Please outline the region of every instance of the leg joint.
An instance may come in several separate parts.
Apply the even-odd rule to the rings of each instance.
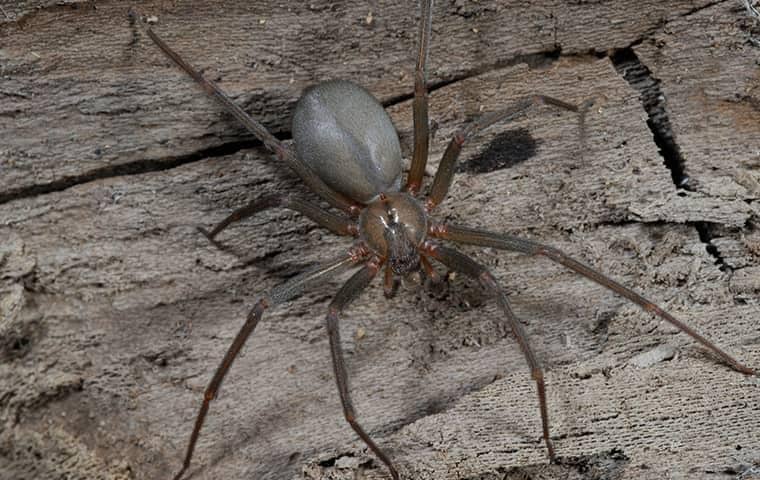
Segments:
[[[486,269],[482,269],[479,273],[478,277],[481,283],[487,288],[491,290],[498,290],[498,286],[492,274]]]

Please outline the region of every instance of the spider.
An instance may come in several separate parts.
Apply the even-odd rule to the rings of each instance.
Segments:
[[[744,374],[756,375],[755,371],[733,358],[692,328],[641,295],[550,246],[514,236],[434,221],[431,214],[448,194],[461,150],[467,139],[495,123],[510,121],[535,105],[544,104],[583,115],[588,103],[578,106],[542,94],[524,98],[503,109],[483,115],[458,131],[448,143],[426,197],[420,198],[429,145],[428,98],[426,64],[431,35],[432,0],[423,0],[418,37],[413,106],[414,144],[410,169],[402,186],[402,155],[396,130],[381,104],[366,90],[350,81],[334,80],[317,84],[304,91],[295,108],[292,124],[295,152],[272,135],[266,128],[243,111],[218,86],[208,80],[170,48],[150,27],[144,27],[151,40],[179,67],[187,73],[273,153],[297,173],[306,185],[332,207],[333,211],[284,193],[263,197],[235,211],[209,231],[200,230],[217,246],[215,237],[232,223],[274,207],[294,210],[336,234],[355,238],[353,243],[341,257],[322,263],[272,289],[256,302],[206,388],[181,468],[173,480],[179,480],[189,467],[204,420],[227,372],[266,310],[298,297],[307,287],[359,266],[330,302],[326,318],[333,368],[345,419],[367,446],[386,466],[394,480],[400,479],[391,457],[363,430],[352,404],[339,331],[339,316],[383,269],[385,296],[393,296],[401,278],[419,281],[423,274],[433,282],[438,279],[433,260],[474,279],[495,298],[505,323],[518,342],[536,384],[544,442],[551,462],[557,459],[551,440],[543,370],[521,325],[510,306],[506,293],[486,267],[453,248],[442,244],[441,240],[544,256],[622,296],[673,325],[706,347],[732,368]],[[132,9],[129,17],[139,25],[139,15]]]

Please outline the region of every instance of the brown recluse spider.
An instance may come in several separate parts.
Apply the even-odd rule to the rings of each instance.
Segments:
[[[531,347],[525,331],[511,309],[507,296],[488,269],[464,254],[434,239],[544,256],[609,289],[672,324],[712,351],[732,368],[746,374],[756,374],[687,325],[641,295],[550,246],[509,235],[432,221],[429,214],[444,200],[451,185],[459,153],[468,138],[494,123],[510,121],[534,105],[545,104],[582,114],[584,109],[544,95],[529,96],[499,111],[486,114],[458,131],[448,144],[425,200],[418,199],[428,154],[429,136],[426,60],[431,33],[432,0],[423,0],[415,71],[413,108],[414,144],[410,170],[402,189],[401,151],[397,134],[381,104],[362,87],[347,81],[327,81],[308,88],[300,98],[294,112],[292,130],[295,143],[295,153],[236,105],[226,94],[169,48],[148,26],[144,29],[157,46],[277,156],[296,172],[309,188],[341,213],[335,213],[309,202],[283,194],[268,196],[235,211],[205,235],[211,240],[231,223],[274,207],[294,210],[338,235],[354,237],[355,241],[342,257],[323,263],[291,279],[262,296],[253,307],[207,387],[188,444],[183,464],[173,480],[179,480],[188,468],[208,409],[231,365],[266,309],[295,298],[309,285],[329,279],[351,267],[362,265],[335,295],[328,308],[326,320],[334,372],[345,418],[353,429],[398,480],[399,475],[392,461],[361,427],[351,401],[338,326],[339,316],[346,306],[364,290],[383,267],[385,295],[392,295],[399,277],[436,276],[431,259],[477,280],[496,300],[503,313],[503,321],[511,329],[525,357],[537,387],[544,441],[551,461],[556,459],[550,436],[543,371]],[[131,20],[139,24],[137,13],[130,11]]]

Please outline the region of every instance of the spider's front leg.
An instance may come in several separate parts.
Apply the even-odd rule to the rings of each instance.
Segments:
[[[397,471],[390,459],[378,445],[374,442],[358,422],[356,413],[352,403],[348,386],[348,377],[342,349],[340,342],[339,323],[339,316],[343,309],[367,287],[382,266],[382,261],[374,257],[361,269],[354,274],[344,285],[336,295],[330,305],[327,317],[327,329],[329,337],[334,371],[345,418],[356,433],[382,462],[387,466],[394,480],[399,480],[399,476]]]
[[[554,448],[550,438],[548,412],[545,389],[544,373],[530,344],[527,334],[512,310],[504,289],[498,284],[488,269],[467,256],[453,249],[440,246],[428,241],[423,245],[423,252],[439,261],[452,270],[460,272],[476,280],[488,291],[496,297],[498,305],[504,314],[503,322],[511,329],[525,357],[531,371],[531,375],[536,383],[542,423],[542,432],[549,456],[552,461],[556,460]]]
[[[249,313],[245,322],[234,339],[204,392],[203,401],[198,413],[188,444],[182,467],[172,479],[179,480],[189,467],[198,438],[210,406],[211,401],[215,398],[222,383],[231,366],[245,343],[261,319],[265,310],[272,307],[298,297],[309,286],[334,277],[346,269],[365,259],[364,249],[353,249],[348,255],[332,261],[324,263],[305,272],[276,287],[258,301]]]

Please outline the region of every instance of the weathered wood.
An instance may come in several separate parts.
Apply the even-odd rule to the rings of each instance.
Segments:
[[[317,261],[342,253],[349,244],[291,213],[273,210],[220,236],[228,251],[215,250],[194,228],[211,224],[246,202],[275,191],[306,193],[295,177],[247,139],[236,125],[129,27],[122,2],[79,3],[74,7],[1,1],[0,56],[4,66],[0,94],[0,340],[0,478],[169,478],[179,465],[203,389],[257,295]],[[581,141],[577,116],[542,106],[514,124],[494,126],[467,145],[452,193],[437,216],[549,241],[650,296],[753,367],[760,367],[758,260],[756,166],[760,140],[751,110],[758,100],[757,50],[741,42],[742,11],[732,2],[609,2],[567,6],[550,2],[450,2],[436,6],[431,57],[431,116],[437,123],[430,173],[454,130],[481,112],[493,110],[534,92],[578,102],[595,97]],[[403,291],[388,301],[376,284],[348,310],[342,328],[354,399],[362,422],[397,461],[405,479],[558,478],[692,478],[746,475],[760,463],[760,382],[729,370],[684,336],[605,291],[543,260],[467,248],[505,284],[546,368],[552,430],[561,465],[547,466],[534,385],[514,340],[496,323],[498,311],[479,289],[459,277],[440,293]],[[336,5],[321,1],[289,10],[274,2],[231,2],[225,9],[144,2],[136,7],[160,19],[156,29],[268,125],[287,137],[287,112],[303,86],[330,76],[357,79],[385,101],[406,145],[411,137],[411,71],[416,17],[406,3]],[[328,298],[340,287],[337,279],[266,315],[215,401],[197,449],[191,478],[387,478],[385,470],[344,423],[333,379],[323,319]],[[691,192],[677,191],[652,136],[639,95],[608,58],[585,55],[634,45],[634,52],[660,84],[687,174],[698,181]],[[641,361],[670,346],[676,354],[659,362]],[[721,263],[705,249],[712,231]],[[536,61],[559,46],[565,57]]]
[[[169,167],[201,151],[247,137],[204,96],[125,20],[127,6],[122,2],[74,2],[37,11],[31,3],[2,2],[7,15],[2,33],[3,85],[0,124],[5,140],[0,156],[4,180],[0,185],[0,199],[60,189],[80,182],[121,173],[136,173],[163,164]],[[158,2],[136,2],[134,7],[161,20],[157,30],[180,52],[190,57],[264,123],[277,132],[288,132],[291,107],[304,87],[328,78],[349,78],[363,84],[386,103],[411,93],[417,12],[408,2],[369,3],[290,2],[288,7],[270,0],[252,5],[246,1],[226,2],[223,9],[204,2],[167,7]],[[663,18],[696,8],[693,0],[665,4],[658,0],[642,1],[632,9],[629,2],[618,0],[598,4],[590,12],[586,5],[567,6],[562,2],[538,2],[529,10],[520,2],[442,3],[436,10],[429,78],[433,83],[451,80],[527,56],[560,51],[573,54],[627,47],[658,26]]]
[[[757,281],[760,275],[756,260],[760,251],[760,233],[757,228],[760,193],[760,151],[757,140],[760,136],[760,74],[758,49],[746,40],[752,21],[744,16],[716,20],[716,9],[710,8],[670,23],[667,30],[659,31],[650,39],[634,49],[661,84],[662,92],[667,100],[667,109],[690,188],[701,204],[706,199],[723,206],[732,205],[734,212],[745,211],[744,219],[734,224],[708,218],[712,240],[722,261],[734,271],[731,280],[733,293],[743,297],[756,297],[759,291]],[[740,12],[736,5],[730,10]],[[754,60],[755,68],[749,67]],[[721,207],[712,206],[713,211]]]

